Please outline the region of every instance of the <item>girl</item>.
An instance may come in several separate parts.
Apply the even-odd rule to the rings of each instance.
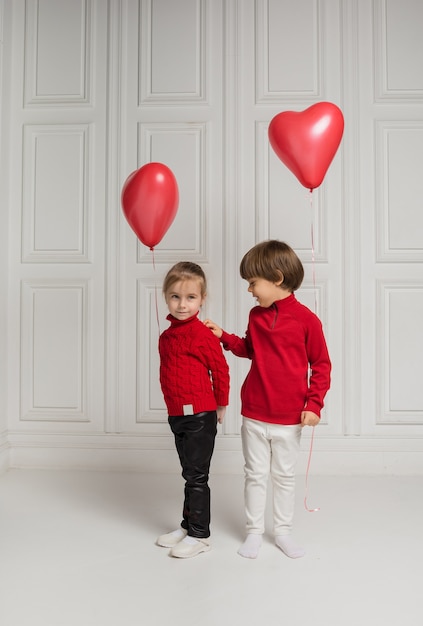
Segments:
[[[269,471],[273,482],[274,531],[276,544],[288,557],[297,558],[304,555],[303,549],[296,545],[291,536],[295,496],[295,467],[300,445],[301,427],[305,425],[316,426],[319,422],[324,397],[329,388],[331,365],[321,324],[316,315],[296,300],[294,293],[301,285],[305,272],[299,258],[287,244],[274,240],[258,243],[243,257],[240,267],[241,277],[248,281],[248,290],[259,304],[250,311],[248,327],[244,338],[228,334],[209,319],[204,322],[220,340],[225,348],[237,356],[251,359],[251,367],[241,391],[243,421],[241,431],[245,468],[245,504],[247,523],[247,537],[239,552],[242,557],[257,558],[262,540],[267,486]]]
[[[192,262],[180,262],[170,269],[164,280],[163,291],[169,312],[170,327],[162,333],[159,339],[160,369],[160,383],[169,414],[168,421],[174,436],[185,482],[185,496],[183,508],[183,519],[179,529],[158,537],[158,545],[171,548],[170,555],[174,557],[189,558],[210,550],[210,490],[208,485],[209,469],[215,441],[217,422],[222,423],[228,402],[229,388],[229,369],[218,340],[197,317],[206,297],[206,277],[201,267]]]

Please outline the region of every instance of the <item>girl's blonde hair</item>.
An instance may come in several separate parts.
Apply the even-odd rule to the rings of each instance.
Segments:
[[[248,280],[255,278],[263,278],[271,282],[278,282],[283,278],[282,287],[292,292],[296,291],[300,287],[304,277],[304,268],[299,258],[294,251],[288,244],[275,240],[269,240],[260,243],[255,246],[246,253],[243,258],[240,265],[240,274],[243,279]]]
[[[168,272],[165,277],[162,290],[165,296],[171,288],[176,282],[188,280],[197,280],[200,286],[201,294],[202,298],[206,295],[207,287],[207,283],[205,274],[202,268],[198,265],[192,262],[187,261],[183,261],[175,264]]]

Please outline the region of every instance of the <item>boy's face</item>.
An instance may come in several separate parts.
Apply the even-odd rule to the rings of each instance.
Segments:
[[[182,280],[173,284],[166,294],[166,301],[169,311],[176,319],[181,320],[187,319],[197,313],[204,302],[205,298],[201,293],[201,286],[199,281],[195,280]]]
[[[276,283],[257,277],[249,279],[248,284],[248,290],[256,299],[259,306],[267,308],[272,305],[275,301],[283,299],[290,295],[290,292],[282,287],[283,280]]]

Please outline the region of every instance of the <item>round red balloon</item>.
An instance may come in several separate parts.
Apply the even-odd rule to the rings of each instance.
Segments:
[[[301,112],[286,111],[278,114],[271,120],[268,132],[270,144],[279,158],[292,172],[303,186],[311,190],[319,186],[322,182],[329,166],[333,159],[340,143],[343,134],[344,120],[342,112],[336,105],[329,102],[322,102],[313,105]]]
[[[177,212],[179,200],[179,193],[176,179],[172,171],[165,164],[154,162],[147,164],[130,174],[123,186],[121,194],[121,203],[124,214],[129,224],[141,242],[152,249],[160,242],[173,222]]]

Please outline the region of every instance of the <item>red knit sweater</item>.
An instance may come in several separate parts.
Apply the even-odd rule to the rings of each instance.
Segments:
[[[311,411],[320,416],[324,397],[330,386],[331,365],[321,323],[315,314],[296,300],[292,294],[286,298],[275,302],[268,308],[257,306],[251,310],[246,335],[242,338],[223,332],[221,339],[224,348],[238,356],[252,359],[251,368],[241,388],[242,416],[275,424],[293,425],[301,422],[301,414],[304,409]],[[312,373],[309,378],[309,367]]]
[[[229,393],[229,369],[219,341],[205,325],[198,319],[197,314],[185,320],[178,320],[171,315],[166,316],[172,325],[161,334],[159,341],[160,365],[160,383],[169,415],[174,416],[216,410],[217,406],[227,406]]]

